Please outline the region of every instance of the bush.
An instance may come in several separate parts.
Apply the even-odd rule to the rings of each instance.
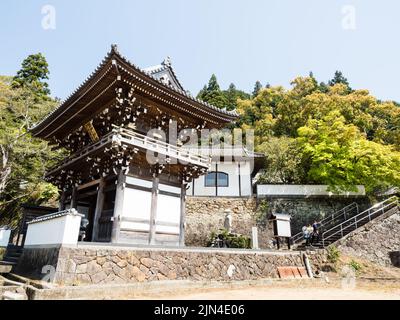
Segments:
[[[225,247],[232,248],[251,249],[251,238],[243,235],[230,233],[226,230],[222,230],[219,234],[212,232],[208,244],[209,247],[213,246],[217,237],[223,242],[224,246]]]
[[[362,265],[356,261],[355,260],[351,260],[349,264],[349,266],[353,268],[354,270],[354,271],[358,272],[362,270]]]
[[[327,258],[329,262],[334,264],[338,262],[340,257],[340,251],[335,246],[331,246],[326,250],[328,251]]]

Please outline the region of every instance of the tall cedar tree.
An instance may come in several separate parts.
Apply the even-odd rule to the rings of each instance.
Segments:
[[[29,90],[38,98],[42,98],[47,99],[50,93],[48,84],[45,80],[49,80],[49,67],[45,57],[40,53],[28,56],[22,63],[21,69],[17,73],[12,82],[12,88],[25,88]]]
[[[208,85],[203,88],[199,93],[197,97],[199,99],[221,109],[226,108],[228,104],[228,100],[224,94],[221,90],[216,77],[214,73],[210,79]]]

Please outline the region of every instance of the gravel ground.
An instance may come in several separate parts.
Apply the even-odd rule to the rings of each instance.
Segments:
[[[400,300],[400,280],[377,280],[357,279],[354,284],[349,284],[344,280],[336,279],[328,283],[322,280],[315,280],[305,284],[300,285],[294,281],[290,282],[275,283],[274,285],[227,289],[220,288],[216,289],[193,289],[189,291],[179,290],[179,291],[154,294],[147,296],[137,297],[141,299],[181,300],[372,300]]]

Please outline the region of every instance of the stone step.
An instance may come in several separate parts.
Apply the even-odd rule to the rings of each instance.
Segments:
[[[12,252],[8,251],[7,250],[6,257],[20,257],[22,254],[22,252],[10,251]]]
[[[4,261],[14,263],[16,264],[19,260],[19,257],[15,257],[5,256],[4,259]]]
[[[3,293],[2,298],[4,300],[27,300],[27,295],[25,294],[13,292],[7,291]]]
[[[10,273],[12,269],[15,264],[16,263],[13,263],[5,261],[0,261],[0,274],[3,274]]]

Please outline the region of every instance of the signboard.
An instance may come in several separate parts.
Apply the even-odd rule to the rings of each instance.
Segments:
[[[275,214],[273,215],[274,229],[274,235],[277,237],[285,237],[289,238],[292,236],[291,231],[291,226],[290,222],[291,220],[291,216],[287,214]]]
[[[84,127],[85,129],[89,135],[93,143],[99,141],[99,138],[97,133],[92,123],[93,122],[89,122],[84,125]]]

